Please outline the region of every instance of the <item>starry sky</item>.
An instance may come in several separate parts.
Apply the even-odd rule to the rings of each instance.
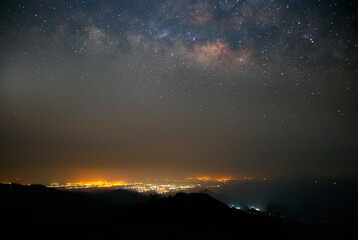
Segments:
[[[16,178],[42,182],[89,178],[114,179],[124,177],[181,177],[203,175],[240,177],[321,176],[357,176],[358,172],[358,28],[358,5],[355,1],[241,0],[199,0],[55,1],[36,0],[30,1],[5,0],[0,2],[0,176],[2,181],[11,181]]]

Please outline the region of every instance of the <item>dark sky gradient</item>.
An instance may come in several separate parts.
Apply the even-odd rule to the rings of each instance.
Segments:
[[[0,123],[1,136],[0,181],[11,181],[16,178],[43,182],[85,178],[157,177],[164,176],[220,175],[269,177],[314,175],[323,176],[358,176],[358,28],[358,4],[354,1],[270,1],[248,0],[210,1],[169,0],[137,1],[0,1]]]

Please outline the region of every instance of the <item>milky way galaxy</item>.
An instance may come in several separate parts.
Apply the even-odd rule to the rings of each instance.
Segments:
[[[323,176],[353,176],[358,174],[358,100],[357,96],[358,66],[357,2],[353,1],[243,0],[207,0],[56,1],[9,1],[0,2],[0,123],[1,137],[0,180],[9,181],[18,178],[28,181],[46,182],[80,177],[115,179],[119,176],[178,176],[185,177],[203,174],[215,176],[249,176],[268,177],[314,175]]]

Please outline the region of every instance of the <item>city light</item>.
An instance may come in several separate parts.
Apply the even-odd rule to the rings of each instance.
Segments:
[[[249,208],[257,211],[260,211],[260,209],[253,206],[249,206],[251,207]]]

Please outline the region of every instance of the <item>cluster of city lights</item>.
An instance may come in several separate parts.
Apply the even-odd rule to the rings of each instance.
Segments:
[[[124,187],[124,189],[128,189],[136,191],[142,193],[150,192],[154,192],[159,194],[163,194],[173,192],[184,191],[190,189],[201,187],[201,185],[199,184],[190,184],[186,185],[180,184],[153,184],[147,183],[149,184],[139,184],[127,186]]]
[[[162,194],[173,192],[185,191],[185,190],[203,187],[208,188],[216,188],[222,186],[219,184],[225,183],[231,180],[235,180],[234,178],[228,177],[223,178],[201,177],[197,177],[195,178],[187,178],[179,180],[169,179],[160,180],[156,179],[148,179],[144,182],[134,182],[116,181],[112,182],[106,181],[87,181],[61,184],[59,183],[51,183],[48,187],[56,188],[73,189],[100,188],[118,188],[127,189],[135,191],[142,193],[152,192]]]
[[[121,187],[125,186],[130,185],[129,183],[122,181],[106,182],[108,181],[92,181],[94,182],[89,181],[87,182],[83,182],[67,183],[63,184],[57,183],[52,183],[47,187],[60,188],[73,189],[92,188],[106,188]],[[135,184],[139,184],[141,183],[137,183]]]

